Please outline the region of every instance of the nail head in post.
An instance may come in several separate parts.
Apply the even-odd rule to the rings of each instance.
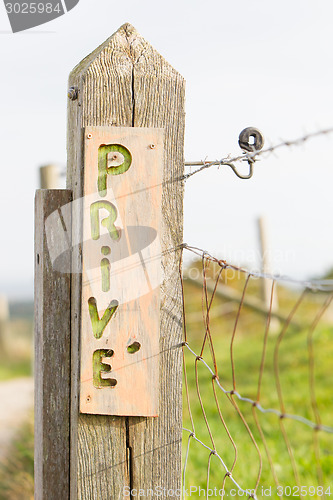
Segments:
[[[155,149],[156,145],[154,144],[150,144],[149,148],[151,149]]]
[[[251,152],[258,151],[262,149],[264,145],[264,139],[263,135],[257,128],[251,127],[247,127],[240,133],[239,138],[239,144],[240,148],[246,151]],[[249,142],[251,137],[253,138],[253,143]]]
[[[91,139],[92,138],[92,134],[90,133],[88,133],[87,136],[88,139]]]
[[[68,91],[68,98],[73,101],[77,99],[78,97],[78,88],[76,87],[70,87]]]

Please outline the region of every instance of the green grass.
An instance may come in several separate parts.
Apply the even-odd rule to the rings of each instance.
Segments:
[[[258,491],[261,499],[261,488],[275,485],[265,450],[253,413],[255,411],[264,434],[279,484],[286,486],[296,486],[289,453],[281,432],[280,423],[284,426],[296,464],[300,486],[318,486],[317,467],[313,441],[315,432],[302,423],[287,419],[282,421],[275,415],[261,413],[246,402],[241,402],[234,398],[258,445],[262,459],[262,470]],[[307,340],[308,328],[301,329],[290,326],[286,332],[278,350],[278,363],[285,413],[302,416],[315,422],[309,391],[309,356]],[[210,448],[215,448],[230,471],[236,454],[219,415],[214,395],[211,375],[202,362],[197,363],[198,384],[203,406],[212,436],[212,442],[198,397],[195,368],[195,357],[185,348],[186,367],[190,401],[196,436]],[[256,400],[266,318],[245,308],[240,317],[233,346],[236,390],[243,396]],[[260,462],[258,453],[244,424],[229,398],[216,386],[217,397],[224,420],[237,448],[237,458],[233,476],[244,489],[254,489],[259,472]],[[322,322],[315,331],[313,338],[315,357],[315,384],[318,407],[323,425],[332,425],[332,383],[333,331],[329,318],[332,313],[328,311]],[[237,311],[237,307],[224,316],[213,315],[210,324],[220,383],[227,390],[233,390],[233,385],[230,349],[231,339]],[[260,403],[265,408],[280,409],[274,369],[274,353],[276,349],[279,331],[269,333],[261,390]],[[185,282],[185,295],[188,324],[188,344],[199,355],[205,329],[202,320],[198,319],[198,313],[201,309],[201,291]],[[195,486],[206,489],[209,451],[191,438],[190,450],[186,472],[186,487]],[[324,485],[330,486],[333,472],[333,434],[318,432],[320,447],[320,466],[323,472]],[[310,324],[326,298],[319,294],[309,294],[294,319],[303,324]],[[279,286],[280,313],[287,316],[300,294]],[[221,488],[225,471],[217,457],[212,456],[210,471],[210,488]],[[207,341],[203,354],[204,359],[214,371],[212,356]],[[184,427],[192,429],[186,399],[184,395]],[[249,294],[259,296],[259,280],[249,283]],[[229,285],[240,290],[244,284],[244,276],[229,281]],[[226,300],[215,298],[213,305],[215,311],[224,306]],[[183,456],[185,456],[188,434],[184,431]],[[230,493],[231,481],[226,479],[226,492]],[[199,494],[192,493],[191,498],[199,498]],[[333,496],[333,484],[330,492]]]
[[[19,377],[24,377],[32,375],[31,363],[31,359],[25,359],[13,360],[7,358],[0,360],[0,381],[3,381]]]
[[[13,443],[6,459],[0,466],[0,500],[33,500],[34,496],[34,488],[33,484],[34,470],[34,464],[33,451],[34,447],[33,440],[33,417],[31,414],[27,421],[22,427]]]
[[[0,500],[31,500],[34,498],[33,487],[34,468],[33,463],[33,415],[30,415],[27,421],[22,427],[18,433],[5,459],[0,465]],[[1,338],[3,351],[0,354],[0,383],[7,380],[19,377],[32,376],[32,319],[29,317],[16,317],[7,323],[5,328],[3,337]]]
[[[14,378],[28,376],[32,376],[32,353],[33,349],[32,342],[32,334],[33,324],[31,318],[17,318],[9,321],[4,330],[4,336],[1,340],[2,348],[3,349],[0,353],[0,382]]]
[[[315,420],[309,392],[309,355],[307,341],[308,329],[289,326],[279,348],[279,372],[284,404],[287,413],[303,416],[311,421]],[[203,363],[198,362],[198,381],[201,399],[214,443],[212,443],[198,398],[194,356],[185,348],[185,355],[190,401],[196,436],[210,448],[215,448],[229,470],[234,462],[235,451],[219,416],[213,390],[211,375]],[[268,498],[261,495],[262,488],[272,487],[272,498],[277,498],[273,477],[253,412],[255,411],[267,444],[279,484],[292,487],[296,485],[289,454],[281,431],[279,418],[272,414],[262,414],[247,403],[234,398],[259,448],[262,458],[262,468],[258,491],[258,498]],[[233,347],[236,388],[241,395],[255,400],[257,396],[258,378],[263,346],[266,318],[244,307],[240,317]],[[0,500],[33,499],[33,429],[32,417],[22,430],[13,446],[9,461],[0,468]],[[237,448],[237,461],[232,475],[245,490],[254,488],[258,475],[260,462],[258,453],[239,415],[226,395],[216,386],[217,398],[223,418]],[[332,310],[329,310],[316,329],[313,338],[315,357],[315,384],[318,407],[323,425],[332,425],[332,373],[333,343]],[[230,344],[237,311],[237,303],[225,314],[220,314],[227,300],[215,298],[213,305],[213,312],[210,326],[221,385],[230,391],[233,387]],[[307,487],[319,485],[314,444],[314,431],[302,423],[285,419],[283,423],[296,464],[300,484]],[[31,323],[15,323],[12,355],[0,363],[0,379],[30,374],[31,336]],[[185,282],[185,292],[188,338],[190,347],[199,355],[205,330],[200,313],[202,309],[201,291]],[[264,408],[280,409],[274,367],[274,355],[280,330],[269,332],[260,401]],[[186,471],[186,487],[194,486],[206,489],[209,452],[192,438]],[[325,488],[330,485],[333,472],[333,435],[319,431],[320,462]],[[320,294],[308,294],[295,317],[296,322],[306,325],[311,323],[326,298]],[[299,292],[278,286],[280,314],[288,315],[297,299]],[[225,471],[217,457],[211,456],[209,488],[221,489]],[[241,290],[244,283],[244,277],[234,278],[228,276],[227,285]],[[250,280],[248,294],[258,297],[260,284],[258,280]],[[192,429],[184,390],[184,428]],[[204,360],[214,369],[208,342],[203,353]],[[188,433],[184,432],[183,457],[186,453]],[[231,480],[227,479],[225,489],[230,499]],[[190,498],[205,498],[202,493],[192,493]],[[311,498],[323,498],[316,494]]]

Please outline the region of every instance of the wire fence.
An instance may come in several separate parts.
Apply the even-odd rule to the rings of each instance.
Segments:
[[[332,377],[333,341],[333,280],[296,280],[290,277],[249,271],[214,256],[202,249],[183,244],[179,270],[182,282],[183,297],[184,339],[182,344],[184,375],[184,434],[182,498],[207,498],[244,497],[257,499],[266,497],[327,498],[333,495],[333,486],[329,486],[333,471]],[[253,172],[253,164],[259,156],[272,154],[282,147],[300,146],[312,138],[333,133],[333,127],[305,135],[295,140],[281,142],[265,149],[244,152],[240,155],[213,161],[193,161],[185,164],[188,168],[199,167],[172,182],[188,180],[192,176],[214,166],[229,166],[240,178],[249,178]],[[195,279],[182,267],[183,253],[188,251],[194,259],[191,265],[198,272]],[[271,293],[268,308],[259,298],[263,281],[269,281]],[[249,162],[250,171],[248,176],[239,175],[235,163],[243,161]],[[278,310],[274,305],[276,295],[280,298]]]
[[[333,426],[329,425],[332,409],[331,372],[333,349],[331,336],[333,320],[332,302],[333,298],[332,282],[328,287],[309,282],[290,280],[286,277],[250,272],[214,257],[203,250],[185,245],[184,250],[195,255],[194,265],[201,277],[193,279],[186,270],[183,277],[184,329],[183,355],[184,359],[185,415],[187,443],[184,453],[183,486],[183,498],[200,496],[221,498],[228,496],[259,498],[270,492],[271,497],[307,497],[326,498],[332,494],[328,481],[333,470]],[[270,304],[266,312],[249,307],[247,296],[259,296],[263,279],[271,281]],[[278,292],[280,305],[278,314],[273,311],[273,298]],[[196,449],[191,457],[192,442],[200,446],[202,450]],[[202,470],[204,464],[207,472],[203,483]],[[202,310],[200,321],[197,312],[199,305]],[[331,437],[322,444],[322,435]],[[228,295],[226,288],[234,291]],[[272,324],[278,315],[278,323]],[[295,424],[303,428],[295,430]],[[209,486],[212,479],[215,488]],[[262,418],[270,416],[269,422]]]
[[[191,497],[219,498],[232,497],[263,498],[268,497],[326,498],[333,494],[333,488],[330,484],[333,470],[332,381],[331,371],[333,354],[333,280],[297,280],[284,276],[252,272],[219,259],[202,249],[184,244],[183,251],[191,253],[194,260],[191,265],[197,272],[196,278],[188,271],[182,272],[182,256],[180,267],[183,295],[184,338],[183,345],[184,387],[184,432],[187,437],[184,448],[182,498]],[[258,151],[245,152],[241,155],[216,161],[189,162],[185,165],[199,167],[183,176],[185,180],[197,173],[214,166],[229,165],[238,177],[249,178],[253,173],[253,164],[259,155],[269,154],[282,147],[299,146],[311,138],[333,133],[332,127]],[[260,299],[264,281],[270,281],[270,300],[266,307]],[[249,161],[250,174],[243,176],[238,173],[235,162]],[[204,478],[202,472],[204,467],[206,471]]]

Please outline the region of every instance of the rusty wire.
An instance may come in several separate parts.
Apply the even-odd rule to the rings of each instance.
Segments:
[[[297,285],[308,290],[326,292],[333,292],[333,281],[332,279],[300,280],[284,275],[264,273],[255,271],[249,271],[239,266],[234,265],[224,260],[212,255],[207,251],[203,249],[183,243],[182,247],[188,250],[201,258],[204,255],[205,260],[213,262],[220,266],[224,266],[225,269],[231,269],[242,273],[249,274],[254,277],[271,280],[282,283],[284,282],[288,284]]]
[[[186,471],[188,466],[192,439],[200,444],[209,453],[207,461],[207,491],[208,491],[213,457],[217,458],[222,466],[221,487],[223,491],[228,480],[242,493],[250,498],[257,498],[264,463],[267,463],[276,486],[280,485],[279,479],[266,437],[258,416],[270,414],[277,416],[276,429],[280,429],[280,433],[285,446],[296,486],[301,487],[297,460],[294,455],[293,446],[285,424],[289,419],[313,430],[313,446],[316,464],[318,485],[323,486],[323,472],[320,460],[320,451],[319,432],[333,434],[333,427],[322,422],[316,397],[315,358],[313,336],[317,326],[333,299],[331,282],[327,285],[325,279],[319,282],[299,281],[279,276],[250,272],[243,268],[231,264],[222,259],[217,258],[204,250],[184,244],[183,248],[200,257],[202,273],[202,344],[198,353],[191,346],[191,332],[187,329],[184,287],[181,262],[179,268],[182,286],[184,321],[184,339],[183,344],[184,374],[187,408],[192,429],[184,429],[188,434],[188,439],[183,468],[183,489],[186,484]],[[308,329],[307,340],[309,383],[309,398],[313,414],[314,420],[303,415],[287,412],[281,381],[280,347],[286,340],[286,335],[294,317],[310,292],[319,290],[330,293]],[[244,300],[249,291],[250,278],[255,277],[272,280],[271,295],[264,331],[258,379],[255,399],[237,389],[237,367],[234,354],[234,349],[238,331],[238,326],[244,306]],[[210,314],[223,273],[228,269],[235,269],[244,276],[244,282],[241,297],[236,314],[230,340],[231,388],[225,387],[218,374],[219,361],[214,348],[214,338],[210,318]],[[304,288],[282,326],[280,334],[276,338],[273,353],[273,369],[278,403],[276,407],[267,407],[261,402],[262,390],[273,304],[273,296],[277,282],[296,284]],[[219,393],[233,407],[246,431],[258,457],[258,467],[252,485],[242,485],[242,479],[234,477],[234,471],[238,461],[246,461],[247,457],[241,457],[237,444],[237,438],[233,436],[219,398]],[[195,432],[195,416],[192,410],[189,383],[185,360],[185,352],[193,356],[194,364],[196,393],[202,417],[210,442],[206,443]],[[221,427],[233,450],[233,459],[228,465],[223,457],[223,449],[219,451],[210,422],[212,418],[220,420]],[[202,394],[200,379],[199,366],[204,367],[211,376],[213,399],[216,410],[213,415],[208,414]],[[212,262],[220,268],[209,296],[207,285],[209,266]],[[239,403],[251,405],[254,424],[260,437],[255,437],[251,424],[240,408]],[[209,352],[210,359],[205,358]],[[224,335],[222,330],[218,335]],[[254,493],[248,494],[249,489]]]

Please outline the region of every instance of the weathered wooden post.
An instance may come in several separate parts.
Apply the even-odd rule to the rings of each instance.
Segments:
[[[112,138],[112,131],[95,130],[91,127],[115,127],[113,143],[123,145],[130,131],[118,132],[117,127],[147,127],[152,134],[157,127],[164,130],[164,142],[160,139],[155,149],[164,149],[164,161],[161,174],[162,185],[161,206],[152,206],[153,211],[161,211],[161,227],[159,236],[162,249],[163,282],[160,288],[160,319],[159,332],[152,333],[159,336],[159,378],[153,381],[159,394],[158,417],[121,416],[103,415],[79,413],[80,331],[82,334],[82,285],[81,274],[72,274],[71,325],[72,366],[71,405],[71,498],[117,499],[124,497],[124,486],[143,491],[137,498],[147,498],[147,490],[158,487],[177,490],[181,483],[181,436],[182,422],[181,379],[182,375],[180,342],[182,325],[181,292],[178,267],[182,240],[183,208],[183,187],[179,179],[183,175],[184,109],[184,80],[137,32],[131,25],[126,24],[72,70],[69,80],[69,88],[74,88],[74,100],[69,100],[68,125],[68,187],[73,193],[73,201],[90,192],[85,190],[89,179],[95,179],[96,165],[89,164],[90,142],[99,134],[96,145],[103,144],[103,134]],[[136,152],[133,140],[128,147],[133,158],[133,164],[124,176],[138,169],[135,185],[127,186],[128,192],[117,186],[120,195],[130,198],[132,192],[142,190],[145,197],[152,185],[144,163],[134,165],[135,154],[142,155],[155,145],[147,139],[139,139]],[[73,241],[82,241],[82,213],[79,209],[73,212]],[[148,222],[151,215],[140,205],[140,197],[136,197],[137,204],[127,205],[131,211],[135,211],[140,225],[144,225],[144,217],[139,218],[143,208]],[[120,304],[118,314],[126,339],[131,337],[129,321],[125,317]],[[82,255],[79,244],[73,251],[73,269],[80,264]],[[130,378],[126,382],[129,395],[135,386],[135,380]],[[111,189],[121,176],[107,176]],[[121,218],[130,221],[123,204]],[[158,179],[158,172],[150,172],[154,179]],[[100,391],[116,391],[108,386]],[[151,397],[143,392],[142,397]]]
[[[45,224],[49,217],[71,201],[71,191],[41,189],[36,192],[35,203],[35,352],[34,360],[35,398],[35,458],[35,500],[69,498],[69,477],[70,377],[70,253],[64,254],[61,267],[67,273],[56,271],[50,255],[46,228]],[[62,220],[58,219],[49,234],[55,251],[60,254],[63,248],[61,234],[63,230]],[[71,228],[69,219],[66,234],[70,238]]]
[[[59,240],[53,234],[56,223],[61,224],[67,236],[60,239],[54,253],[56,265],[68,270],[67,252],[61,261],[60,254],[67,237],[72,247],[70,295],[62,304],[65,315],[64,328],[59,327],[59,334],[70,349],[70,394],[62,397],[70,403],[70,460],[64,474],[69,480],[69,492],[47,498],[95,499],[102,500],[129,498],[131,488],[138,499],[148,498],[165,489],[169,490],[169,498],[179,498],[181,489],[182,380],[182,311],[179,266],[182,238],[183,212],[183,190],[184,94],[184,79],[127,23],[73,69],[69,79],[67,190],[62,191],[67,199],[72,195],[71,212],[72,238],[68,238],[68,206],[64,210],[65,199],[52,204],[55,211],[53,225],[49,223],[47,241]],[[37,203],[41,227],[50,210],[41,208],[42,200]],[[37,315],[48,310],[45,296],[36,307]],[[47,386],[38,398],[48,407]],[[69,381],[65,372],[62,383],[66,389]],[[41,237],[37,237],[37,249],[41,249]],[[65,296],[70,286],[63,282]],[[51,191],[36,196],[46,198]],[[67,318],[69,311],[71,316],[69,331]],[[70,344],[65,332],[70,331]],[[37,269],[42,259],[37,257]]]

